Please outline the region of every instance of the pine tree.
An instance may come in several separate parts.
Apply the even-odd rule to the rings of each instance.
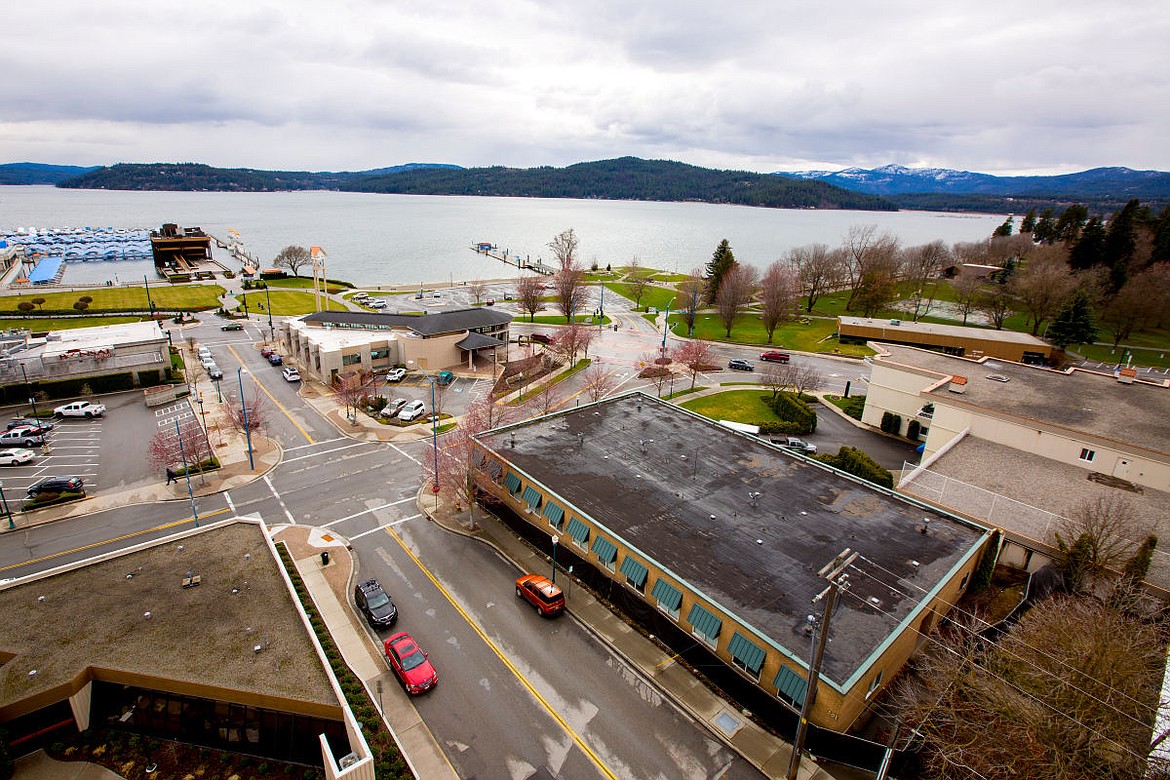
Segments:
[[[1065,304],[1047,331],[1046,338],[1054,345],[1063,348],[1071,344],[1091,343],[1096,337],[1096,330],[1091,302],[1087,293],[1079,289]]]
[[[1148,572],[1158,540],[1156,535],[1149,535],[1144,539],[1139,547],[1125,564],[1122,570],[1122,577],[1136,584],[1144,580]]]
[[[1035,240],[1042,242],[1052,244],[1055,240],[1057,235],[1056,233],[1055,220],[1052,209],[1044,209],[1041,213],[1040,219],[1037,222],[1033,234]]]
[[[1115,292],[1123,286],[1129,275],[1129,266],[1135,252],[1137,244],[1136,231],[1137,227],[1135,223],[1140,209],[1140,202],[1136,199],[1130,199],[1122,210],[1110,220],[1103,245],[1103,259],[1110,269],[1111,290]]]
[[[1103,219],[1099,216],[1094,216],[1087,221],[1069,252],[1069,264],[1075,270],[1086,270],[1104,262],[1106,232]]]
[[[1032,208],[1026,214],[1021,224],[1019,232],[1022,234],[1034,234],[1037,223],[1036,209]]]
[[[1013,234],[1014,218],[1010,216],[993,232],[993,237],[1009,237]]]
[[[728,240],[723,239],[714,252],[711,260],[707,263],[705,276],[707,283],[705,296],[708,303],[714,302],[724,276],[736,262]]]

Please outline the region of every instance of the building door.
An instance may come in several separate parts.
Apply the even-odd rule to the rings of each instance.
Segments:
[[[1129,461],[1123,458],[1119,458],[1116,464],[1113,472],[1113,476],[1122,479],[1128,480],[1129,476]]]

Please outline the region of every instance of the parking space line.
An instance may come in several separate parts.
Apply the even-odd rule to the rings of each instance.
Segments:
[[[388,532],[390,528],[415,519],[421,518],[423,514],[416,514],[409,517],[393,521],[365,532],[347,537],[352,541],[376,533],[385,531]]]

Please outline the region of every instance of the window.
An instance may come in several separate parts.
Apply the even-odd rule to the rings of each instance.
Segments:
[[[631,588],[644,595],[648,571],[647,567],[642,564],[632,557],[627,555],[624,559],[619,571],[626,576],[626,582]]]
[[[542,495],[533,486],[529,486],[524,489],[523,498],[524,502],[528,505],[530,511],[536,511],[540,506],[543,499]]]
[[[882,671],[879,671],[871,681],[867,691],[866,698],[868,698],[877,691],[881,684],[883,675]]]
[[[1095,458],[1095,451],[1087,448],[1082,448],[1080,454],[1079,459],[1084,462],[1089,463],[1093,462]]]
[[[598,535],[593,542],[592,549],[598,560],[605,568],[612,572],[615,570],[615,564],[617,552],[617,547],[611,541]]]
[[[545,504],[543,514],[547,519],[551,527],[558,531],[563,530],[564,520],[564,513],[563,509],[554,503],[549,502]]]
[[[692,625],[692,635],[711,648],[717,647],[722,620],[696,602],[690,610],[687,621]]]
[[[589,528],[581,521],[577,518],[572,518],[569,523],[567,528],[567,532],[572,539],[574,544],[584,549],[589,537]]]
[[[680,615],[681,591],[670,584],[666,579],[658,578],[652,591],[652,596],[656,599],[658,609],[678,620]]]
[[[781,666],[772,684],[777,688],[777,696],[799,709],[803,704],[807,687],[807,681],[787,666]]]
[[[964,590],[968,583],[970,576],[970,572],[966,572],[961,581],[960,590]]]
[[[728,651],[731,655],[733,665],[746,673],[754,680],[759,681],[762,666],[766,656],[765,650],[748,639],[736,630],[728,646]]]
[[[360,353],[356,354],[348,355],[342,355],[342,365],[353,365],[361,363],[362,357]]]

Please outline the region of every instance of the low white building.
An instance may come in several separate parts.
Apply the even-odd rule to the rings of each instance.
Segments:
[[[298,360],[304,370],[330,385],[339,375],[361,371],[383,371],[395,365],[410,365],[427,372],[461,368],[486,371],[489,375],[497,362],[506,361],[511,315],[495,309],[477,307],[429,314],[400,314],[365,312],[319,312],[283,322],[276,332],[285,354]]]
[[[34,386],[70,380],[82,380],[123,375],[128,378],[123,383],[126,387],[150,386],[165,381],[170,364],[168,337],[157,322],[146,321],[49,332],[46,336],[34,338],[26,331],[12,332],[3,341],[0,357],[0,386],[18,385],[27,382]]]

